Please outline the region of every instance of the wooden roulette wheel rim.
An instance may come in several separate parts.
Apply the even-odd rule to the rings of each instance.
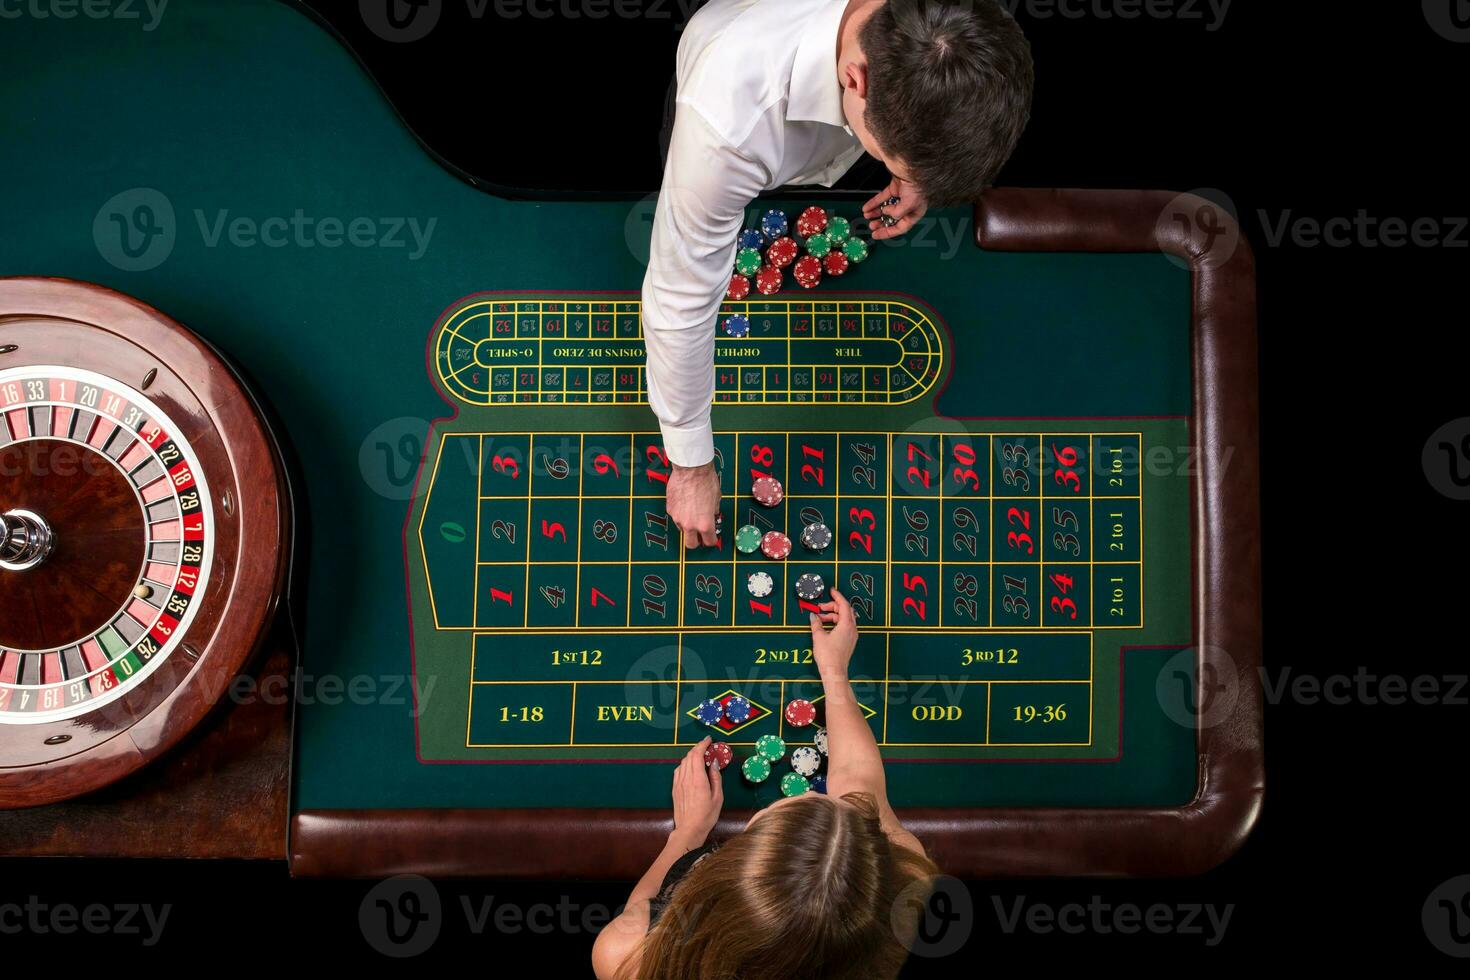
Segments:
[[[143,303],[96,285],[58,279],[0,278],[0,570],[0,808],[34,806],[73,797],[115,782],[168,751],[218,705],[265,637],[278,607],[288,561],[289,499],[276,443],[255,401],[226,361],[187,328]]]

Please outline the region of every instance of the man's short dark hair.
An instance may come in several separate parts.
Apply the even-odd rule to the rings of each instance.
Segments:
[[[946,206],[974,201],[993,180],[1014,149],[1029,116],[1033,85],[1033,68],[1028,43],[1014,18],[995,0],[886,0],[860,30],[859,42],[869,64],[865,124],[886,154],[898,156],[910,171],[906,176],[921,187],[931,205]]]

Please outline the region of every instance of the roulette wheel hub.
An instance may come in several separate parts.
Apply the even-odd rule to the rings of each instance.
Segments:
[[[53,531],[40,514],[17,508],[0,514],[0,569],[12,571],[22,571],[40,564],[51,552],[55,543]]]

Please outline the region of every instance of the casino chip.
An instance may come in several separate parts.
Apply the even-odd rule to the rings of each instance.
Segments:
[[[769,760],[759,755],[746,758],[742,764],[742,773],[745,779],[753,783],[761,783],[771,775],[771,766]]]
[[[826,255],[823,265],[828,276],[843,276],[849,268],[849,260],[843,252],[835,250]],[[748,293],[748,283],[746,289]]]
[[[766,256],[769,263],[778,268],[784,268],[792,264],[797,258],[799,254],[799,247],[796,241],[789,237],[782,237],[775,240],[767,251]]]
[[[757,229],[746,229],[739,234],[737,247],[741,249],[750,248],[761,250],[767,247],[768,241],[765,235]]]
[[[768,573],[762,572],[755,572],[748,576],[747,587],[750,594],[757,598],[763,598],[771,595],[774,590],[774,581]]]
[[[832,243],[839,244],[847,239],[851,233],[851,225],[848,219],[843,217],[834,215],[829,219],[825,231]]]
[[[827,781],[825,776],[819,774],[811,777],[809,781],[811,789],[816,792],[825,795],[827,792]]]
[[[702,723],[709,726],[716,726],[725,716],[724,707],[720,702],[712,699],[706,699],[699,704],[696,709],[696,718]]]
[[[762,532],[754,525],[747,524],[739,528],[736,533],[735,546],[740,553],[753,554],[760,550]]]
[[[766,507],[774,507],[780,504],[784,496],[784,490],[779,481],[772,477],[760,477],[753,481],[751,491],[752,497],[759,503]]]
[[[783,713],[786,723],[794,727],[805,727],[811,724],[815,720],[817,712],[812,702],[804,699],[794,699],[786,705]]]
[[[868,257],[869,251],[867,243],[862,238],[849,238],[843,245],[842,252],[851,263],[860,263]]]
[[[793,770],[801,775],[809,777],[816,774],[821,764],[821,757],[817,750],[808,746],[803,746],[793,750],[791,757],[791,765]]]
[[[795,591],[798,597],[809,602],[814,602],[821,598],[826,589],[825,583],[820,576],[814,573],[805,573],[799,577],[795,585]]]
[[[734,301],[744,300],[748,297],[751,287],[751,282],[748,276],[737,273],[732,275],[730,284],[727,290],[727,299]]]
[[[797,772],[789,772],[782,777],[780,787],[783,796],[790,797],[802,795],[810,789],[810,784],[806,777]]]
[[[748,336],[751,330],[751,323],[749,317],[743,314],[734,314],[727,318],[724,324],[724,328],[727,334],[732,337],[741,338]]]
[[[822,258],[832,250],[832,241],[824,232],[812,235],[806,239],[805,245],[809,254],[818,258]]]
[[[780,737],[772,734],[767,734],[759,737],[754,745],[759,756],[770,762],[779,761],[786,753],[786,744]]]
[[[808,254],[797,261],[793,269],[793,274],[799,285],[806,289],[814,288],[821,281],[821,260],[814,256]]]
[[[806,549],[819,552],[831,545],[832,541],[832,533],[826,525],[821,523],[808,524],[803,530],[800,539]]]
[[[732,695],[725,700],[724,708],[726,716],[732,723],[741,724],[750,719],[753,709],[749,700],[739,695]]]
[[[761,551],[766,557],[777,560],[785,559],[790,553],[792,545],[790,540],[784,533],[777,531],[770,531],[765,534],[761,543]]]
[[[774,239],[786,234],[788,229],[787,216],[778,209],[770,209],[763,217],[761,223],[761,231],[769,238]]]
[[[804,238],[822,232],[827,229],[829,222],[828,216],[825,210],[819,206],[812,205],[804,209],[798,217],[796,224],[797,233]]]
[[[706,749],[704,755],[706,765],[716,765],[722,770],[728,767],[733,760],[734,752],[726,742],[712,742]]]
[[[783,283],[783,275],[781,270],[771,265],[765,265],[756,273],[755,282],[757,291],[763,295],[773,295],[781,290]]]
[[[735,266],[738,273],[744,275],[754,275],[762,268],[762,259],[760,251],[754,248],[742,248],[736,253]]]
[[[818,728],[814,734],[813,738],[815,747],[823,755],[827,755],[829,746],[827,730],[823,728]],[[729,713],[729,709],[727,704],[727,716]]]

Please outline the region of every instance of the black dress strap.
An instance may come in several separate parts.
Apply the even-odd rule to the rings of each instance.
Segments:
[[[670,901],[675,887],[702,859],[718,849],[718,845],[707,844],[684,854],[671,865],[657,895],[650,901],[649,918],[649,930],[654,927]]]

